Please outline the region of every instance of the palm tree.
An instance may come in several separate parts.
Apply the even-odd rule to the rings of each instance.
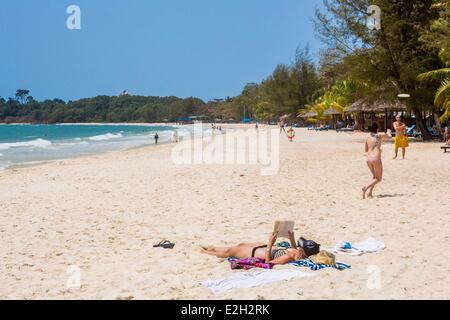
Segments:
[[[326,110],[331,108],[340,113],[344,115],[345,108],[350,104],[351,100],[351,95],[356,91],[357,87],[356,82],[349,80],[344,80],[336,82],[322,97],[317,99],[312,103],[305,106],[307,112],[317,113],[317,120],[325,120],[331,117],[323,114]],[[298,112],[303,112],[306,110],[303,109]]]
[[[20,100],[22,104],[24,104],[26,100],[26,99],[30,92],[29,90],[19,89],[16,92],[15,96],[18,101]]]
[[[441,80],[441,84],[436,93],[434,102],[436,107],[444,110],[444,114],[441,116],[440,121],[445,122],[450,116],[450,68],[444,68],[435,70],[421,74],[417,77],[419,81],[435,80]]]

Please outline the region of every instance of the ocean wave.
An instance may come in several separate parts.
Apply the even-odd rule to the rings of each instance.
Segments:
[[[106,133],[108,134],[99,135],[88,138],[89,140],[94,141],[103,141],[120,138],[123,137],[122,133],[113,134],[111,133]]]
[[[13,148],[25,148],[34,147],[43,148],[51,146],[52,144],[50,141],[42,139],[36,139],[34,140],[22,142],[4,143],[0,143],[0,150],[5,150]]]
[[[89,145],[89,142],[85,141],[83,141],[75,140],[78,142],[70,142],[62,143],[58,143],[59,146],[70,146],[85,145]]]

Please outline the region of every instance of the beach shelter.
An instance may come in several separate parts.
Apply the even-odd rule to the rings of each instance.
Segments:
[[[324,115],[328,116],[332,116],[333,122],[333,128],[337,127],[335,126],[336,122],[336,117],[334,116],[338,115],[342,114],[341,113],[330,107],[330,108],[324,111]]]
[[[374,101],[370,101],[363,99],[359,99],[351,105],[345,109],[345,113],[356,113],[359,115],[361,130],[365,130],[365,123],[368,118],[372,122],[376,115],[384,114],[384,128],[386,129],[392,126],[392,112],[403,112],[407,110],[406,104],[400,101],[392,101],[385,99],[379,99]]]

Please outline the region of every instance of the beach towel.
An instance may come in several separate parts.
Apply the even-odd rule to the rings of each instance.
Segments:
[[[348,242],[341,241],[336,245],[334,249],[334,253],[341,253],[349,255],[361,255],[365,253],[370,253],[382,251],[386,247],[384,243],[372,237],[370,237],[363,241],[356,243],[352,244]]]
[[[266,264],[264,259],[256,258],[249,258],[243,259],[229,258],[228,260],[230,263],[231,269],[243,269],[248,270],[254,268],[272,269],[274,265],[267,263]]]
[[[319,264],[317,264],[313,261],[309,259],[302,259],[304,260],[300,260],[289,263],[291,265],[302,267],[307,267],[314,271],[320,270],[326,268],[334,268],[340,270],[345,270],[351,268],[351,266],[346,264],[337,262],[335,265]]]
[[[257,270],[259,271],[241,272],[237,273],[229,277],[217,280],[209,280],[200,283],[211,290],[215,294],[221,293],[234,288],[250,288],[260,286],[274,282],[284,280],[289,280],[293,278],[310,277],[314,276],[313,274],[295,270]]]

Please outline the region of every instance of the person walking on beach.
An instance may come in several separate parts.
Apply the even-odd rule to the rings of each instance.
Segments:
[[[173,130],[172,137],[172,142],[174,143],[178,143],[179,141],[178,131],[176,129],[174,132]]]
[[[286,135],[285,124],[286,126],[286,120],[287,116],[285,115],[281,117],[280,118],[279,126],[280,128],[280,134],[281,134],[283,130]]]
[[[401,116],[397,114],[396,119],[396,120],[393,125],[395,130],[396,135],[395,136],[395,155],[393,159],[397,159],[398,153],[398,149],[402,147],[402,157],[404,161],[406,153],[406,149],[409,145],[408,138],[406,131],[406,126],[401,120]]]
[[[380,183],[382,181],[383,173],[383,168],[381,156],[381,147],[382,141],[388,138],[392,138],[390,129],[388,129],[387,133],[378,133],[378,124],[374,123],[373,125],[369,127],[370,135],[367,139],[365,143],[365,150],[367,158],[366,162],[372,175],[372,179],[369,184],[362,188],[363,195],[363,199],[369,198],[373,198],[373,190],[376,184]]]
[[[155,133],[154,137],[155,141],[156,146],[158,143],[159,136],[158,133]]]

